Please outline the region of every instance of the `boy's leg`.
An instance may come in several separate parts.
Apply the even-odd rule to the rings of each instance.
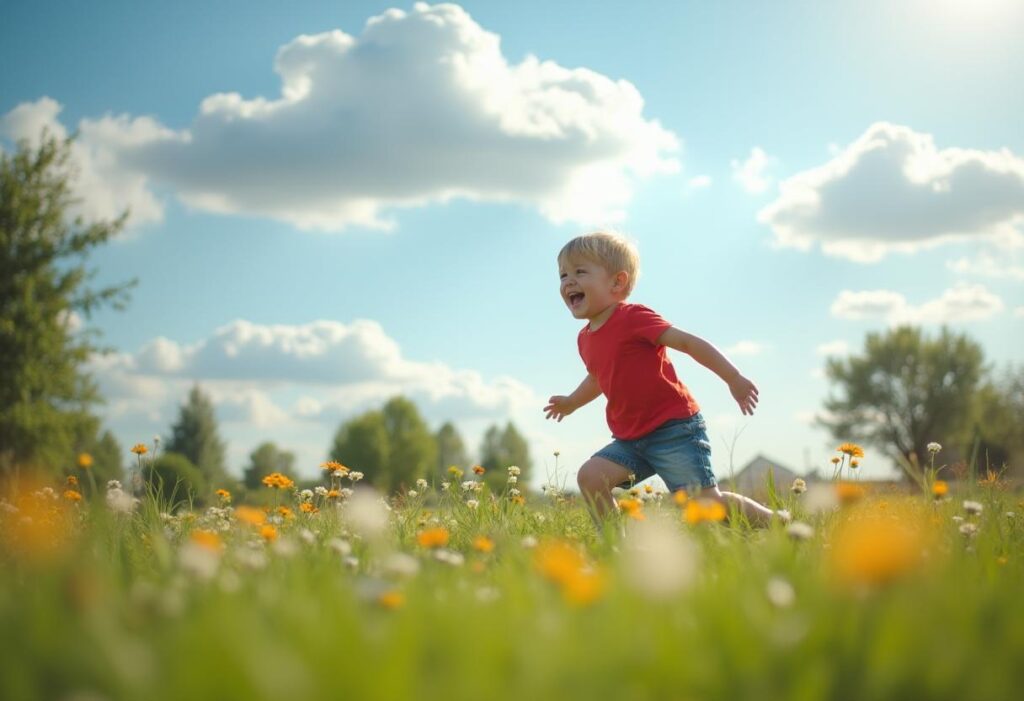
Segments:
[[[612,488],[628,480],[632,472],[623,466],[604,458],[592,457],[580,467],[577,477],[577,481],[583,497],[596,521],[600,521],[610,513],[616,511],[617,507],[611,494]]]
[[[701,498],[709,498],[720,502],[727,506],[735,506],[753,525],[760,526],[768,525],[774,516],[786,521],[790,520],[788,512],[774,511],[750,498],[736,493],[725,491],[720,491],[716,485],[702,490],[700,494]]]

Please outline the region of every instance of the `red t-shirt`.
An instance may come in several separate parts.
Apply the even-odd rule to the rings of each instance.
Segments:
[[[621,303],[603,325],[595,331],[590,331],[589,324],[581,330],[578,336],[579,352],[589,373],[594,376],[607,400],[607,421],[613,437],[630,441],[647,434],[668,420],[689,418],[699,411],[699,406],[686,387],[678,379],[665,347],[655,342],[672,324],[644,305]]]

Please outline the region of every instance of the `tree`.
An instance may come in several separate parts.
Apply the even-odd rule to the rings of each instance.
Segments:
[[[342,425],[335,436],[329,458],[365,473],[367,482],[387,492],[412,485],[417,478],[429,476],[437,458],[437,445],[414,403],[403,397],[397,396],[388,401],[380,411],[371,411]]]
[[[294,469],[295,456],[293,452],[282,451],[272,442],[263,442],[250,455],[250,464],[244,469],[243,476],[244,487],[251,490],[258,490],[262,488],[262,479],[269,474],[276,472],[283,474],[294,480],[295,476]]]
[[[166,445],[166,451],[183,455],[200,471],[210,484],[223,484],[228,478],[225,466],[225,447],[218,434],[218,430],[212,402],[196,383],[190,392],[187,402],[181,406],[178,419],[171,429],[172,434]]]
[[[99,425],[89,410],[101,401],[96,386],[82,368],[92,354],[101,350],[92,343],[97,334],[94,330],[75,331],[82,314],[87,320],[94,310],[108,304],[119,309],[126,304],[128,291],[135,281],[94,291],[87,284],[96,274],[85,266],[87,254],[123,228],[128,212],[115,220],[86,223],[69,215],[75,200],[71,193],[70,140],[58,140],[45,133],[36,148],[22,140],[13,154],[0,153],[0,365],[4,373],[0,388],[0,476],[29,466],[56,472],[74,463],[79,444],[94,438]]]
[[[142,477],[149,489],[162,500],[172,505],[190,501],[202,501],[209,488],[209,482],[198,467],[185,456],[175,452],[166,452],[153,460],[144,462],[142,470]]]
[[[973,397],[971,421],[965,423],[960,439],[964,454],[976,460],[976,472],[981,475],[988,469],[999,471],[1006,467],[1009,473],[1015,475],[1024,474],[1024,433],[1021,429],[1024,424],[1024,366],[1015,370],[1008,368],[999,380],[986,380]]]
[[[499,491],[504,488],[507,481],[507,468],[514,465],[520,468],[519,482],[523,484],[528,483],[532,465],[528,444],[510,420],[502,430],[497,424],[492,426],[485,432],[480,451],[481,465],[487,469],[485,480],[492,489]]]
[[[434,436],[437,447],[436,475],[439,479],[443,479],[449,466],[458,466],[464,469],[468,466],[469,461],[462,438],[454,424],[446,421],[440,428]]]
[[[836,441],[850,440],[873,444],[895,460],[926,459],[928,442],[953,442],[968,420],[973,395],[983,374],[983,353],[981,347],[965,335],[954,334],[944,327],[935,339],[924,336],[919,328],[904,326],[881,333],[868,333],[863,354],[827,361],[826,375],[839,391],[825,400],[826,415],[817,417],[818,423],[829,429]]]

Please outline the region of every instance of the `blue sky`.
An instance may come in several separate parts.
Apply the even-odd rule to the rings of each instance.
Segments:
[[[300,472],[314,474],[339,423],[401,391],[416,400],[433,428],[453,418],[474,450],[486,425],[513,419],[532,441],[538,482],[553,476],[555,450],[561,481],[608,440],[601,399],[558,424],[542,420],[545,398],[572,390],[584,374],[574,341],[579,325],[558,300],[555,255],[566,239],[594,227],[613,226],[633,237],[641,251],[642,275],[633,298],[723,349],[762,390],[755,417],[742,417],[721,381],[684,355],[674,359],[708,418],[719,475],[761,453],[799,471],[826,463],[835,442],[809,422],[830,390],[822,374],[825,358],[861,349],[865,333],[908,320],[934,332],[943,322],[978,339],[993,365],[1019,364],[1024,314],[1024,91],[1024,8],[1011,0],[871,2],[688,3],[482,2],[437,6],[362,2],[4,3],[0,36],[0,143],[50,130],[76,132],[83,214],[104,217],[131,205],[134,219],[125,234],[93,256],[98,285],[140,277],[129,308],[85,319],[115,351],[92,368],[108,398],[104,417],[124,446],[166,433],[193,380],[213,395],[234,471],[263,439],[298,453]],[[884,476],[890,465],[869,450],[864,472]]]

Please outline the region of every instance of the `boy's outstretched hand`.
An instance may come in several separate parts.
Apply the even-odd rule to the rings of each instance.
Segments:
[[[547,419],[555,418],[559,423],[564,417],[569,415],[577,408],[568,396],[557,395],[549,398],[547,406],[544,407]]]
[[[752,415],[757,404],[758,400],[758,389],[750,380],[738,373],[728,384],[731,394],[737,402],[741,410],[744,415]]]

